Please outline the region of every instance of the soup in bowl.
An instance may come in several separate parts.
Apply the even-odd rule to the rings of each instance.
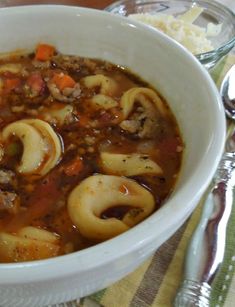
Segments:
[[[62,6],[28,6],[2,9],[0,22],[3,32],[1,36],[0,83],[0,130],[1,134],[0,177],[0,290],[3,306],[39,306],[66,301],[84,296],[107,286],[132,271],[151,254],[179,228],[193,210],[212,177],[222,153],[225,131],[224,113],[217,90],[210,77],[197,60],[184,49],[167,37],[142,25],[101,11]],[[17,36],[14,30],[17,23]]]
[[[0,61],[1,103],[0,114],[4,114],[1,125],[1,148],[0,173],[1,177],[0,230],[0,262],[16,262],[36,260],[57,256],[80,250],[121,234],[137,224],[161,207],[172,191],[180,169],[183,149],[183,143],[177,123],[167,104],[157,92],[124,68],[105,61],[59,54],[53,46],[40,43],[32,54],[9,55]]]

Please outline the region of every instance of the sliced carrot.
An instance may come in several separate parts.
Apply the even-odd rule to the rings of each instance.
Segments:
[[[55,74],[52,79],[51,81],[56,84],[56,85],[61,91],[65,89],[66,88],[72,88],[74,87],[76,83],[73,78],[68,75],[66,75],[62,73],[58,74]]]
[[[78,157],[75,159],[68,165],[64,168],[64,171],[67,176],[73,176],[78,174],[83,168],[83,163],[80,157]]]
[[[10,79],[6,79],[4,82],[4,89],[6,92],[10,92],[12,90],[16,88],[20,85],[21,81],[19,78],[8,78]]]
[[[54,55],[55,51],[55,47],[47,44],[39,44],[36,49],[35,59],[39,61],[46,61],[48,60]]]

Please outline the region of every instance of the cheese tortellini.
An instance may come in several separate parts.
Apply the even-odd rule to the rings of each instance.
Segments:
[[[91,239],[102,240],[109,239],[122,233],[137,224],[153,212],[155,202],[151,193],[133,180],[123,177],[104,175],[95,175],[87,178],[80,183],[70,194],[68,200],[68,211],[71,219],[83,236]],[[130,208],[121,220],[114,218],[102,219],[101,216],[104,211],[110,208],[122,205],[127,206]]]
[[[103,152],[100,154],[102,167],[105,172],[109,174],[113,174],[127,176],[132,176],[150,173],[153,174],[161,174],[162,170],[160,166],[146,155],[134,153],[132,154],[122,154]]]
[[[98,75],[94,75],[88,76],[82,79],[82,83],[89,89],[99,87],[99,94],[94,95],[90,100],[90,101],[94,106],[98,108],[102,108],[106,110],[117,106],[118,105],[117,101],[116,101],[111,97],[110,96],[114,94],[117,88],[117,85],[115,81],[111,78],[101,74],[96,74]]]
[[[6,63],[8,64],[0,65],[0,73],[4,73],[9,72],[15,74],[17,74],[21,72],[22,68],[23,68],[21,64],[13,63]]]
[[[59,239],[58,235],[55,234],[43,229],[35,227],[29,226],[27,226],[20,229],[17,234],[21,237],[28,239],[32,239],[35,240],[48,242],[54,244],[58,244]]]
[[[24,174],[37,174],[44,175],[50,171],[57,163],[60,158],[62,149],[60,140],[58,136],[49,124],[41,120],[37,119],[24,119],[12,123],[8,125],[3,129],[1,138],[4,143],[9,140],[11,136],[19,138],[23,145],[23,152],[20,163],[18,167],[18,172]]]
[[[67,123],[72,116],[73,112],[73,106],[68,104],[66,105],[58,104],[58,103],[54,105],[53,105],[49,108],[43,108],[42,111],[41,115],[44,120],[48,122],[53,124],[54,123],[58,125],[63,125]]]
[[[44,259],[57,256],[59,252],[59,237],[51,232],[38,228],[29,226],[21,229],[15,234],[11,234],[3,232],[0,233],[0,253],[1,259],[3,259],[7,262],[14,262],[35,260]]]
[[[149,110],[150,114],[151,113],[153,108],[153,110],[157,109],[161,115],[164,115],[166,111],[165,110],[165,106],[163,102],[156,92],[151,89],[142,87],[135,87],[130,89],[123,94],[121,98],[121,102],[120,102],[124,118],[124,119],[128,118],[128,117],[131,112],[136,101],[137,101],[141,104],[144,109]]]
[[[96,108],[102,108],[106,110],[107,110],[114,107],[118,106],[117,100],[116,102],[113,98],[112,98],[106,95],[100,94],[96,94],[98,95],[93,96],[90,101]]]
[[[82,79],[82,83],[89,89],[98,87],[100,88],[99,93],[105,95],[112,95],[116,91],[117,85],[115,81],[111,78],[101,74],[96,74],[98,75],[93,75],[85,77]]]

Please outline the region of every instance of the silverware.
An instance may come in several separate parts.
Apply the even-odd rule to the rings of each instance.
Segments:
[[[234,128],[228,136],[225,147],[225,151],[210,186],[203,199],[204,200],[203,209],[200,220],[192,236],[186,255],[184,273],[184,279],[177,293],[174,304],[175,307],[206,307],[210,305],[211,287],[217,273],[221,266],[224,257],[227,225],[230,217],[234,200],[233,192],[235,185],[235,130]],[[226,115],[235,122],[235,64],[226,75],[221,85],[220,93],[223,101]]]

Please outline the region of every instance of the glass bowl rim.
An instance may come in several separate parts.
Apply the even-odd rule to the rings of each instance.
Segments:
[[[204,3],[213,8],[217,8],[222,12],[224,16],[228,16],[233,19],[234,19],[234,24],[232,24],[234,28],[234,33],[235,31],[235,12],[234,12],[227,6],[217,1],[213,0],[120,0],[111,4],[104,8],[104,10],[110,13],[114,13],[113,10],[123,4],[128,3],[134,2],[137,5],[143,5],[151,3],[155,3],[174,2],[180,2],[185,3],[198,4],[199,6]],[[208,61],[210,57],[212,57],[216,55],[220,55],[221,57],[228,53],[235,45],[235,33],[234,36],[222,44],[218,47],[211,50],[203,53],[195,54],[195,55],[198,59],[203,58],[203,62],[204,60]]]

